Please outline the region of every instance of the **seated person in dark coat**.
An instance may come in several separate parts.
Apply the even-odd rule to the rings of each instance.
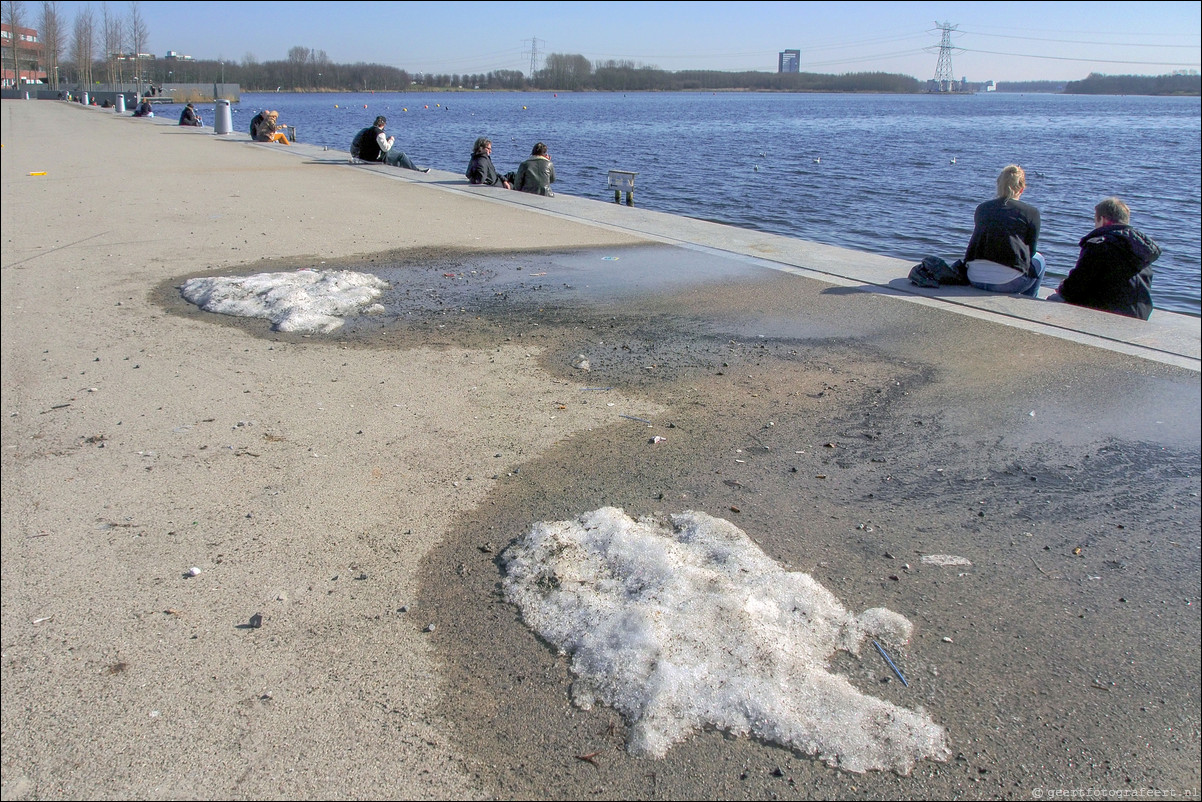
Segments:
[[[1130,226],[1130,211],[1127,205],[1117,197],[1109,197],[1095,206],[1094,229],[1079,242],[1081,250],[1076,265],[1056,290],[1060,297],[1068,303],[1147,320],[1153,309],[1150,288],[1153,276],[1151,265],[1162,254],[1159,246],[1150,238]]]
[[[153,117],[154,115],[152,106],[150,103],[148,98],[144,98],[140,104],[132,114],[131,116],[138,117]]]
[[[547,146],[540,142],[534,145],[531,157],[520,164],[513,184],[513,188],[526,192],[549,196],[555,196],[549,187],[555,180],[554,168],[549,156]]]
[[[491,160],[492,144],[490,139],[481,136],[475,142],[472,155],[466,172],[466,176],[470,184],[479,185],[502,186],[506,189],[510,189],[512,175],[502,176],[498,174]]]
[[[249,131],[252,140],[258,141],[258,129],[266,121],[267,110],[263,110],[254,116],[250,122]]]
[[[356,134],[351,144],[351,158],[372,162],[381,161],[389,165],[428,173],[430,168],[419,168],[398,148],[394,147],[396,139],[383,133],[387,122],[386,117],[378,116],[371,127],[363,129]]]
[[[195,110],[193,104],[188,103],[182,111],[178,124],[181,126],[202,126],[202,122]]]
[[[963,259],[966,264],[968,281],[976,288],[993,292],[1020,294],[1036,298],[1046,269],[1043,257],[1036,251],[1041,222],[1039,210],[1019,200],[1026,188],[1025,173],[1021,167],[1012,164],[1004,168],[997,179],[997,198],[978,205],[974,215],[974,230]]]

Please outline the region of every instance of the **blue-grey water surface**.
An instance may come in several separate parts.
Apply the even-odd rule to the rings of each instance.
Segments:
[[[1132,207],[1133,223],[1163,247],[1153,287],[1156,307],[1197,316],[1202,312],[1200,266],[1202,243],[1202,164],[1199,98],[983,94],[968,96],[722,93],[461,93],[377,94],[243,94],[233,116],[235,129],[244,130],[257,110],[275,108],[303,142],[346,151],[355,132],[383,113],[400,147],[419,164],[462,174],[477,135],[493,139],[493,160],[500,172],[514,170],[536,141],[546,142],[556,167],[556,192],[612,201],[606,183],[608,169],[637,171],[635,203],[642,207],[917,261],[929,254],[961,254],[971,232],[975,205],[994,196],[996,174],[1009,162],[1026,168],[1029,186],[1022,199],[1039,207],[1044,222],[1039,246],[1050,266],[1046,283],[1054,287],[1075,263],[1079,239],[1092,229],[1093,205],[1107,195],[1119,195]]]

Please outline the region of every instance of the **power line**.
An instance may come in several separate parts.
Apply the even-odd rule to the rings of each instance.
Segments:
[[[1088,63],[1125,64],[1149,66],[1180,66],[1183,62],[1165,62],[1122,60],[1093,57],[1089,58],[1054,56],[1017,53],[961,48],[962,52],[1007,56],[1019,58],[1029,58]]]
[[[919,55],[925,52],[931,52],[929,48],[921,48],[862,56],[852,57],[841,59],[831,59],[823,61],[811,61],[806,64],[806,68],[822,67],[880,61]]]
[[[966,31],[964,33],[978,36],[1011,39],[1018,39],[1028,41],[1049,42],[1063,44],[1077,44],[1094,45],[1110,47],[1139,47],[1159,49],[1167,48],[1188,49],[1197,49],[1199,45],[1193,44],[1176,45],[1172,44],[1150,44],[1123,42],[1105,42],[1067,39],[1058,39],[1000,34],[994,34]]]

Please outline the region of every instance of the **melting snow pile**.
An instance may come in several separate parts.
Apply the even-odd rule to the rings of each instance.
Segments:
[[[907,618],[881,607],[853,615],[808,574],[784,571],[732,523],[693,511],[671,516],[671,524],[651,519],[634,520],[617,508],[601,508],[571,521],[541,522],[504,553],[506,598],[520,608],[524,621],[542,637],[572,655],[574,701],[586,710],[599,701],[622,711],[632,726],[628,747],[633,753],[662,757],[671,746],[704,726],[774,741],[854,773],[883,768],[908,773],[919,759],[945,760],[948,754],[944,730],[928,716],[861,693],[843,677],[827,671],[828,660],[840,648],[856,655],[868,636],[893,645],[907,641],[912,628]]]
[[[390,285],[379,277],[352,271],[327,271],[299,270],[294,272],[265,273],[244,277],[219,277],[190,279],[180,288],[183,298],[207,311],[236,316],[264,318],[271,320],[273,329],[280,331],[304,333],[333,331],[343,324],[343,317],[358,312],[376,299]]]

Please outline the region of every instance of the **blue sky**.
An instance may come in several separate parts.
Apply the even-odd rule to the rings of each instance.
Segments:
[[[150,33],[150,52],[160,56],[170,50],[200,58],[242,61],[250,54],[258,61],[284,59],[293,45],[324,51],[335,62],[379,62],[415,72],[471,74],[503,69],[530,72],[532,40],[538,56],[553,53],[582,54],[594,63],[615,58],[667,70],[700,69],[776,71],[778,51],[789,48],[802,50],[802,70],[823,73],[882,71],[911,75],[924,80],[934,76],[940,37],[936,22],[954,24],[952,74],[974,81],[996,80],[1079,79],[1094,71],[1113,74],[1159,74],[1202,66],[1202,2],[1184,2],[382,2],[137,2]],[[112,15],[128,17],[130,2],[58,2],[69,27],[78,9],[89,5],[98,18],[105,4]],[[42,2],[24,1],[26,17],[35,23]]]

